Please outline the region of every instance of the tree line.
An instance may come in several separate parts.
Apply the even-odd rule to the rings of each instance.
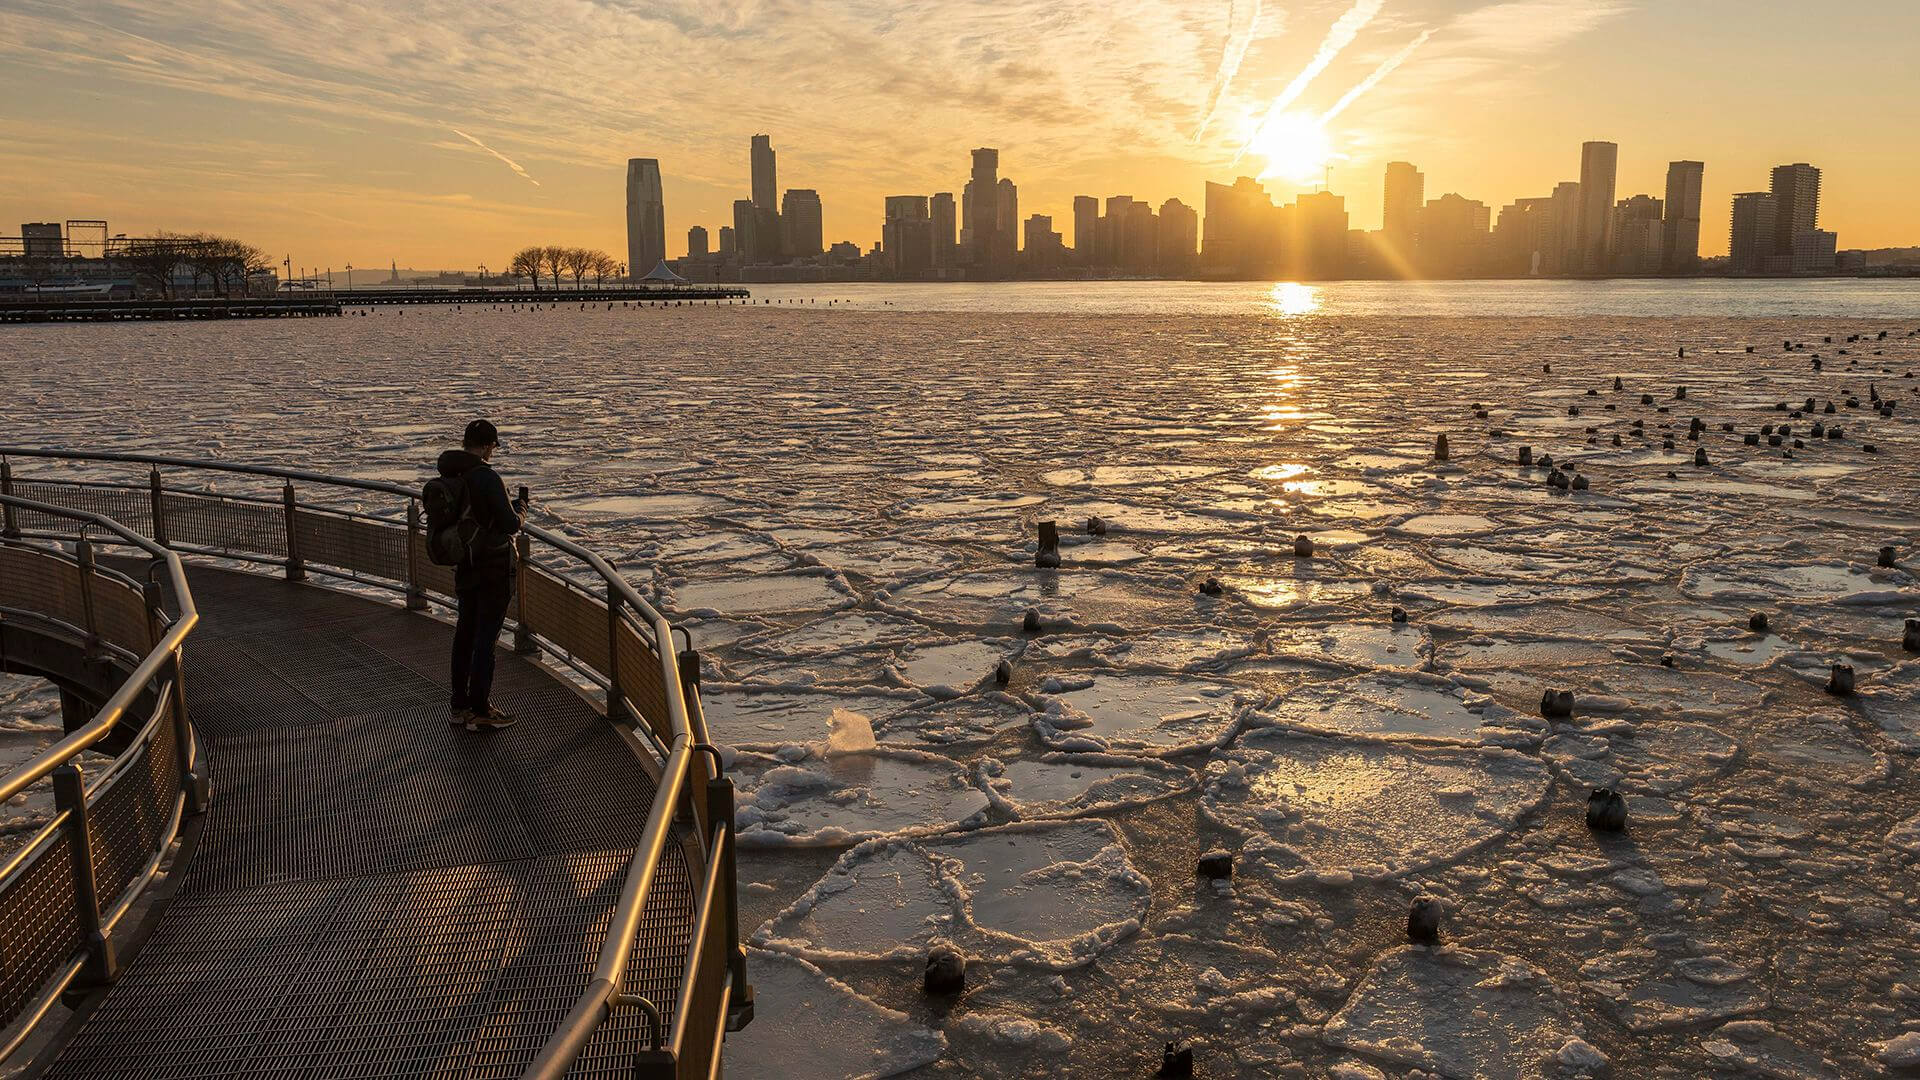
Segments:
[[[143,281],[152,283],[167,299],[174,296],[174,284],[182,270],[190,276],[196,296],[203,278],[221,295],[245,294],[251,275],[269,270],[274,266],[263,250],[235,239],[208,233],[185,234],[162,231],[150,236],[117,243],[107,258],[130,268],[137,286]]]
[[[550,276],[556,289],[560,287],[562,274],[570,275],[577,289],[590,275],[599,286],[608,277],[622,277],[628,268],[604,252],[591,249],[556,246],[528,246],[515,253],[508,263],[509,274],[530,278],[537,291],[543,275]]]

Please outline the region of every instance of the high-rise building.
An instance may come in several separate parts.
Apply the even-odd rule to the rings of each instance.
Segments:
[[[749,199],[740,199],[733,202],[733,231],[736,253],[740,262],[746,264],[764,261],[762,254],[764,241],[760,234],[760,220],[763,212]]]
[[[1051,216],[1034,214],[1024,222],[1024,244],[1026,264],[1030,269],[1043,272],[1056,269],[1063,263],[1065,252],[1061,234],[1053,230]]]
[[[1010,178],[1001,177],[996,186],[995,214],[996,230],[994,235],[996,241],[994,263],[1001,268],[1011,268],[1017,253],[1019,237],[1015,225],[1019,221],[1017,188]]]
[[[1494,268],[1497,272],[1528,275],[1537,275],[1544,272],[1550,250],[1555,242],[1553,227],[1553,198],[1520,198],[1502,209],[1492,239]]]
[[[928,196],[901,195],[885,197],[881,250],[889,269],[897,275],[915,276],[933,266],[934,228],[930,213]]]
[[[1732,212],[1729,268],[1735,272],[1750,273],[1766,272],[1775,249],[1778,215],[1777,198],[1770,192],[1737,193],[1732,199]]]
[[[1299,194],[1293,206],[1292,228],[1287,231],[1287,262],[1291,275],[1316,279],[1333,279],[1345,276],[1348,251],[1348,217],[1343,197],[1327,191]]]
[[[929,206],[933,237],[933,266],[946,267],[956,264],[956,206],[952,192],[939,192],[930,197]]]
[[[1658,273],[1664,261],[1665,225],[1662,201],[1643,194],[1621,200],[1616,204],[1612,229],[1614,240],[1613,272],[1644,275]]]
[[[734,227],[728,226],[721,226],[718,231],[718,253],[722,258],[737,255],[737,250]]]
[[[814,189],[790,189],[785,192],[781,210],[781,216],[786,255],[808,259],[824,251],[822,209],[820,197]]]
[[[1576,265],[1567,268],[1567,272],[1605,273],[1611,265],[1612,238],[1611,231],[1617,169],[1617,145],[1610,142],[1590,141],[1583,144],[1580,189],[1580,211],[1578,241],[1580,257]]]
[[[1818,168],[1806,163],[1776,166],[1771,172],[1771,190],[1776,206],[1774,254],[1791,258],[1794,252],[1794,235],[1818,229],[1818,208],[1821,174]]]
[[[689,228],[687,236],[687,257],[692,258],[701,258],[709,255],[709,232],[702,226],[696,225]]]
[[[1095,245],[1101,266],[1118,267],[1137,264],[1137,257],[1128,247],[1127,222],[1135,201],[1130,195],[1109,196],[1105,203],[1105,212],[1096,222]]]
[[[1583,203],[1581,185],[1577,182],[1568,181],[1557,184],[1551,198],[1551,224],[1553,243],[1545,272],[1560,274],[1579,273],[1582,266],[1582,253],[1580,239]]]
[[[998,190],[998,154],[995,148],[977,148],[972,151],[972,178],[964,191],[969,262],[983,267],[991,265],[998,248],[998,211],[1000,198]]]
[[[1424,195],[1424,175],[1408,162],[1389,162],[1385,170],[1382,237],[1391,256],[1409,267],[1413,264],[1417,248]]]
[[[1699,262],[1699,246],[1704,164],[1697,161],[1675,161],[1670,163],[1667,175],[1664,207],[1662,268],[1669,272],[1690,273],[1697,269]]]
[[[629,159],[626,184],[626,198],[628,245],[628,272],[630,277],[637,279],[652,271],[666,256],[663,196],[660,169],[657,159]]]
[[[1193,261],[1196,251],[1199,229],[1199,215],[1195,209],[1186,205],[1177,198],[1169,198],[1159,207],[1155,265],[1163,271],[1176,271],[1184,269]]]
[[[1837,237],[1835,232],[1813,229],[1794,233],[1793,249],[1789,257],[1789,267],[1794,273],[1832,271],[1836,264]]]
[[[58,258],[64,254],[64,244],[61,224],[56,222],[25,223],[20,226],[24,255],[30,258]]]
[[[1428,272],[1444,276],[1461,276],[1477,271],[1482,264],[1490,238],[1491,211],[1487,205],[1453,192],[1425,204],[1420,217],[1421,265]]]
[[[751,137],[750,161],[751,179],[751,201],[758,208],[778,212],[775,155],[770,143],[770,135],[756,134]]]
[[[1251,277],[1266,272],[1272,264],[1278,229],[1276,211],[1268,194],[1256,180],[1242,176],[1229,186],[1207,181],[1205,190],[1201,262],[1217,272]]]
[[[1101,265],[1098,243],[1099,199],[1081,194],[1073,199],[1073,218],[1074,224],[1073,243],[1076,260],[1079,264],[1087,266]]]

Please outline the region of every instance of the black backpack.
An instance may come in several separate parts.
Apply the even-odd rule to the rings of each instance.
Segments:
[[[427,517],[427,553],[434,564],[445,566],[458,566],[469,562],[481,526],[475,517],[464,476],[437,476],[426,483],[421,494]]]

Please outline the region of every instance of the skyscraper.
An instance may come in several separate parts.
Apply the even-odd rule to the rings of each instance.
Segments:
[[[709,255],[709,232],[702,226],[696,225],[689,228],[687,236],[687,254],[689,258],[701,258]]]
[[[884,201],[885,214],[882,231],[882,252],[889,267],[896,274],[912,277],[932,266],[934,231],[929,209],[929,197],[915,195],[887,196]]]
[[[1160,206],[1156,242],[1155,265],[1166,271],[1183,269],[1193,261],[1198,240],[1199,218],[1197,211],[1175,198],[1169,198]]]
[[[1073,199],[1073,218],[1074,224],[1073,243],[1077,262],[1082,265],[1091,266],[1100,264],[1097,240],[1099,215],[1099,201],[1096,197],[1081,195]]]
[[[1734,195],[1732,205],[1729,268],[1736,272],[1754,273],[1765,272],[1775,249],[1778,215],[1776,196],[1767,192],[1749,192]]]
[[[1389,162],[1385,170],[1382,234],[1389,250],[1395,257],[1409,264],[1413,261],[1418,241],[1419,226],[1424,197],[1424,175],[1408,162]]]
[[[1580,198],[1581,202],[1578,238],[1580,257],[1578,265],[1566,269],[1570,272],[1605,273],[1611,265],[1613,212],[1617,167],[1617,145],[1609,142],[1590,141],[1583,144]]]
[[[761,209],[777,212],[775,153],[770,144],[770,135],[756,134],[751,137],[750,163],[751,173],[751,202]]]
[[[738,254],[735,239],[735,229],[731,226],[721,226],[718,233],[718,253],[722,258]]]
[[[1699,261],[1699,237],[1704,165],[1697,161],[1674,161],[1669,164],[1666,183],[1663,230],[1663,268],[1669,272],[1690,273],[1697,269]]]
[[[1771,191],[1776,207],[1774,254],[1790,257],[1794,254],[1794,239],[1797,234],[1818,230],[1818,205],[1821,176],[1820,169],[1805,163],[1776,166],[1771,173]]]
[[[1626,274],[1650,274],[1658,272],[1664,262],[1664,246],[1665,226],[1662,201],[1645,194],[1618,201],[1614,210],[1613,232],[1615,245],[1612,267],[1614,272]]]
[[[1582,209],[1581,185],[1577,182],[1568,181],[1557,184],[1550,200],[1550,233],[1552,241],[1544,269],[1549,273],[1578,273],[1581,268],[1580,230]]]
[[[972,177],[966,190],[968,213],[966,223],[970,248],[970,262],[984,267],[992,265],[994,253],[998,250],[998,154],[995,148],[977,148],[972,151]]]
[[[1032,270],[1045,271],[1056,269],[1063,262],[1064,250],[1061,235],[1052,229],[1052,216],[1035,214],[1029,217],[1024,224],[1024,242],[1027,264]]]
[[[937,267],[951,266],[957,261],[955,255],[957,217],[954,195],[950,192],[941,192],[933,195],[928,202],[933,229],[933,265]]]
[[[1003,269],[1011,267],[1018,249],[1019,234],[1016,226],[1019,220],[1017,189],[1011,179],[1003,177],[996,184],[995,221],[995,265]]]
[[[781,213],[786,245],[786,254],[807,259],[824,251],[822,208],[818,193],[811,189],[790,189],[785,192]]]
[[[660,169],[657,159],[635,158],[628,161],[626,189],[629,276],[636,279],[648,273],[666,257],[663,201]]]
[[[1490,239],[1491,209],[1486,205],[1453,192],[1427,203],[1423,208],[1421,222],[1422,264],[1433,273],[1457,277],[1475,271],[1481,267]]]
[[[740,199],[733,202],[733,234],[736,253],[742,265],[762,261],[761,252],[764,241],[760,235],[760,220],[762,213],[750,199]]]

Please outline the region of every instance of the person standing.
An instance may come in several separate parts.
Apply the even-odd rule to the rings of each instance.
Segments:
[[[463,487],[462,516],[472,517],[465,557],[454,567],[458,613],[451,657],[451,723],[472,731],[492,731],[512,726],[515,718],[492,704],[490,694],[495,668],[495,645],[505,619],[514,586],[515,559],[513,535],[521,530],[522,503],[508,499],[505,484],[489,463],[501,447],[496,426],[485,419],[476,419],[466,427],[461,450],[446,450],[437,460],[438,475]]]

